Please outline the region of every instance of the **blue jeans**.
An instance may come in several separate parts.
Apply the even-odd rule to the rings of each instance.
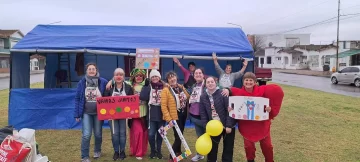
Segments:
[[[82,159],[87,158],[89,158],[90,141],[91,139],[92,132],[94,129],[95,143],[94,152],[101,152],[102,136],[102,131],[103,121],[98,120],[98,119],[97,115],[94,115],[84,114],[82,120],[82,132],[81,151],[81,157]]]
[[[196,134],[198,137],[199,137],[205,133],[205,129],[202,125],[202,124],[201,120],[194,117],[190,114],[189,117],[191,122],[194,123]]]
[[[126,140],[126,119],[123,119],[119,120],[109,120],[109,123],[111,131],[112,137],[112,141],[113,147],[115,152],[123,151],[125,150]],[[113,129],[113,125],[114,123],[114,127]],[[120,151],[119,149],[120,147]]]
[[[151,152],[161,152],[162,140],[163,140],[161,136],[158,131],[162,125],[163,127],[165,123],[164,121],[150,121],[149,139],[149,143],[151,148]],[[156,146],[155,144],[156,142]]]

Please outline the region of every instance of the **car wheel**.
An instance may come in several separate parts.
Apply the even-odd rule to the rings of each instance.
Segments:
[[[356,87],[360,87],[360,79],[356,79],[354,83]]]
[[[338,82],[336,77],[332,77],[331,80],[331,81],[333,84],[337,84]]]

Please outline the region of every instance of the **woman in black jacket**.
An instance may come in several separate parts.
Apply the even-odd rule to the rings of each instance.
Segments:
[[[149,76],[151,81],[149,85],[144,85],[140,93],[140,100],[148,102],[147,103],[148,109],[147,113],[147,118],[149,133],[149,142],[151,150],[150,157],[152,159],[156,157],[156,158],[160,159],[164,158],[161,152],[162,141],[162,138],[158,131],[162,125],[163,127],[165,123],[163,119],[163,117],[161,109],[161,95],[160,97],[161,92],[165,85],[161,80],[161,76],[160,72],[155,69],[152,69]]]
[[[121,159],[122,160],[126,157],[125,153],[126,137],[126,119],[122,119],[118,120],[115,120],[109,121],[110,128],[112,135],[112,142],[114,150],[113,160]],[[115,85],[111,88],[110,89],[105,91],[104,96],[120,96],[133,95],[134,93],[132,87],[124,81],[125,75],[124,70],[120,68],[116,68],[114,72],[114,77]]]
[[[206,93],[203,93],[200,98],[200,113],[201,121],[203,122],[203,126],[206,127],[206,124],[211,120],[220,120],[224,127],[224,131],[220,135],[215,137],[211,137],[212,139],[212,149],[207,158],[207,162],[216,162],[217,160],[218,147],[221,137],[223,137],[223,147],[222,162],[232,162],[233,157],[233,153],[235,134],[235,127],[234,129],[236,123],[234,119],[229,116],[228,111],[229,101],[228,97],[221,95],[222,90],[218,87],[214,77],[209,77],[205,80],[206,88]]]

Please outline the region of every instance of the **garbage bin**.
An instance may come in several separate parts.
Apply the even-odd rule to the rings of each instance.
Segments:
[[[323,65],[323,71],[329,71],[330,70],[330,66],[328,65]]]

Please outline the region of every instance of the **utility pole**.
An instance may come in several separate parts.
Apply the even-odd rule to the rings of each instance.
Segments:
[[[337,43],[336,58],[336,71],[340,70],[338,69],[339,65],[338,59],[339,47],[339,25],[340,11],[340,0],[338,0],[338,13],[337,28]]]

